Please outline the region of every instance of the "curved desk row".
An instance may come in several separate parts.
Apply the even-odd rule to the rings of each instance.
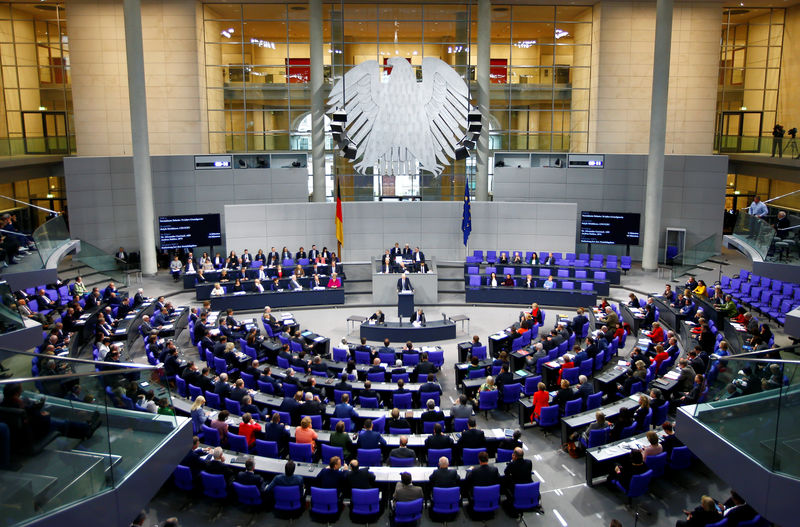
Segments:
[[[209,282],[198,284],[195,289],[196,293],[196,299],[200,301],[211,298],[211,292],[214,288],[216,282]],[[241,281],[242,290],[246,292],[256,292],[254,280]],[[312,277],[303,277],[297,281],[304,289],[311,288]],[[219,283],[227,292],[231,294],[235,281],[228,281]],[[289,290],[289,276],[280,280],[279,284],[282,289]],[[329,277],[321,275],[320,280],[322,287],[327,287]],[[266,292],[272,292],[271,287],[271,282],[261,282]]]
[[[345,303],[345,293],[343,288],[336,289],[287,291],[266,292],[262,293],[230,294],[210,297],[211,306],[212,310],[223,310],[230,308],[238,311],[253,310],[259,310],[267,306],[274,308],[280,308],[301,306],[343,304]]]
[[[502,287],[493,288],[489,287],[482,287],[478,288],[466,288],[466,303],[492,303],[529,305],[535,302],[541,305],[573,307],[589,307],[595,305],[597,300],[597,291],[590,291],[532,288],[534,289]]]
[[[229,269],[227,273],[230,280],[234,280],[237,278],[245,278],[250,279],[259,278],[259,268],[248,268],[243,271],[241,270]],[[316,272],[321,276],[330,274],[330,266],[326,264],[324,265],[318,265],[316,270],[313,265],[302,266],[306,275],[311,276]],[[197,282],[196,279],[197,273],[183,273],[182,276],[184,289],[190,289],[195,288]],[[218,280],[221,274],[220,270],[206,271],[203,273],[207,282],[213,282]],[[271,278],[277,275],[277,267],[265,267],[264,270],[266,275]],[[294,266],[287,267],[283,266],[284,276],[294,270]],[[341,269],[341,263],[336,267]],[[341,273],[338,274],[342,277]]]
[[[381,342],[387,338],[392,342],[426,342],[456,339],[456,324],[450,320],[436,320],[428,322],[423,326],[414,326],[409,322],[387,322],[383,324],[376,324],[362,323],[360,330],[360,337],[373,341]]]
[[[495,267],[498,275],[505,275],[504,269],[514,269],[513,275],[521,275],[523,269],[530,269],[534,277],[540,277],[550,275],[557,276],[559,270],[567,270],[570,278],[576,278],[575,271],[585,271],[588,277],[583,280],[591,280],[595,277],[594,272],[604,272],[608,280],[613,284],[620,284],[621,278],[621,270],[617,268],[594,267],[561,265],[499,264],[485,264],[465,263],[464,268],[465,275],[468,274],[468,267],[478,267],[483,277],[487,274],[485,271],[486,267]],[[545,275],[540,274],[542,269],[548,270]]]

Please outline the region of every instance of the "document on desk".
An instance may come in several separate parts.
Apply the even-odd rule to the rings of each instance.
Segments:
[[[239,296],[244,295],[247,293],[244,291],[233,292],[233,296]]]
[[[664,378],[672,380],[676,380],[679,378],[680,372],[678,371],[673,370],[668,372],[664,375]]]
[[[421,323],[418,321],[414,321],[412,324],[413,327],[421,327]]]
[[[322,342],[327,338],[323,336],[322,336],[318,336],[312,340],[315,342]]]
[[[437,351],[436,347],[434,346],[422,346],[421,350],[424,352],[428,352]]]

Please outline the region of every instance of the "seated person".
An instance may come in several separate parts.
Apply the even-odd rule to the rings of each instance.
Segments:
[[[522,264],[523,262],[521,255],[519,252],[515,252],[512,258],[511,263],[514,264]]]
[[[395,490],[393,496],[393,504],[399,502],[412,501],[424,498],[422,488],[413,484],[411,474],[408,472],[401,472],[401,481],[396,484]]]
[[[505,252],[501,252],[500,256],[497,262],[499,264],[508,264],[509,262],[507,255]]]
[[[512,274],[506,274],[506,278],[503,282],[503,286],[510,287],[514,287],[515,285],[514,280],[511,275]]]
[[[330,277],[328,281],[327,287],[330,288],[339,288],[342,286],[341,281],[337,274],[338,273],[333,272]]]
[[[497,287],[499,284],[496,273],[494,272],[493,271],[487,279],[487,285],[491,287]]]
[[[553,279],[552,275],[551,274],[543,284],[544,289],[554,289],[556,288],[556,284]]]
[[[616,464],[614,468],[608,477],[608,482],[618,482],[623,488],[627,490],[633,476],[642,474],[648,470],[644,462],[644,458],[641,450],[632,450],[627,458],[622,463]]]
[[[225,290],[222,287],[220,283],[215,283],[210,293],[210,296],[221,296],[225,294]]]
[[[283,475],[277,475],[267,487],[266,492],[269,493],[277,486],[299,487],[301,492],[301,497],[304,489],[304,481],[302,477],[295,474],[296,465],[291,459],[286,462]]]
[[[424,325],[426,324],[426,318],[424,313],[422,309],[420,307],[418,310],[411,314],[410,321],[413,325],[414,322],[419,322],[419,324]]]
[[[369,320],[373,320],[377,323],[382,325],[385,321],[385,317],[384,313],[380,310],[377,310],[376,312],[372,314],[369,318]]]
[[[386,426],[388,430],[396,429],[403,430],[410,430],[411,428],[410,424],[405,418],[401,417],[400,412],[398,408],[393,408],[390,415],[391,415],[390,419],[386,422]]]

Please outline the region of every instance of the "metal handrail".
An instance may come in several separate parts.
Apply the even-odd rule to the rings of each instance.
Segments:
[[[72,357],[63,357],[56,355],[46,355],[41,353],[37,353],[25,351],[12,350],[4,349],[0,349],[0,352],[39,358],[44,359],[60,360],[85,364],[98,365],[108,365],[109,363],[105,361],[97,361],[89,359],[83,359]],[[157,367],[152,365],[139,363],[121,362],[119,363],[113,363],[122,367],[126,367],[140,369],[157,369]]]

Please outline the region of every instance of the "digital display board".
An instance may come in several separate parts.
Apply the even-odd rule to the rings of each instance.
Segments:
[[[220,214],[206,214],[204,215],[164,216],[159,216],[159,225],[160,245],[161,249],[177,249],[221,245]]]
[[[580,234],[580,242],[590,244],[625,245],[638,245],[640,236],[640,213],[623,213],[582,211],[581,215]]]

